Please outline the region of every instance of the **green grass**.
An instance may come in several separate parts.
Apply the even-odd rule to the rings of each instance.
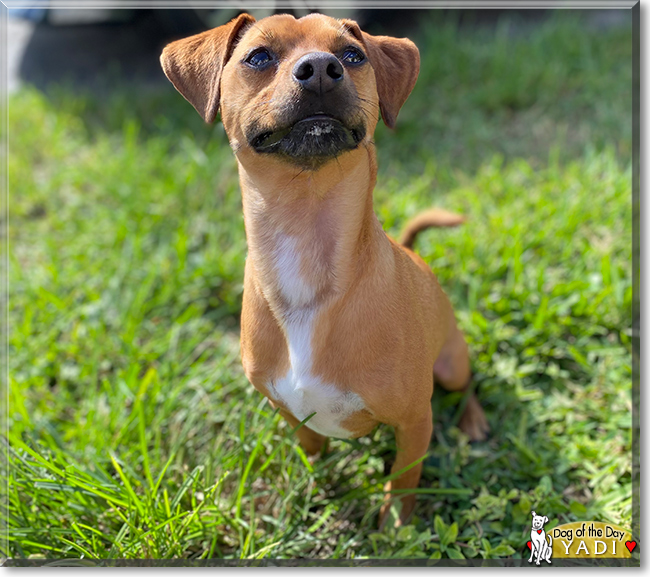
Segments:
[[[311,465],[286,424],[246,381],[239,363],[238,323],[246,248],[235,164],[220,125],[208,127],[172,88],[156,93],[116,87],[101,100],[63,88],[47,96],[26,88],[10,99],[10,292],[9,491],[6,512],[10,557],[185,558],[522,557],[532,508],[557,523],[593,519],[631,525],[631,30],[593,31],[566,13],[520,37],[506,31],[461,32],[437,18],[414,34],[423,54],[422,76],[393,133],[381,127],[377,135],[380,165],[375,207],[387,230],[395,235],[410,216],[433,204],[467,215],[465,227],[425,232],[416,245],[450,295],[471,347],[475,381],[493,431],[488,442],[473,444],[456,428],[460,395],[436,391],[433,399],[435,431],[425,464],[415,520],[409,527],[379,533],[376,529],[386,459],[393,450],[393,434],[386,426],[354,442],[332,441],[330,453]]]

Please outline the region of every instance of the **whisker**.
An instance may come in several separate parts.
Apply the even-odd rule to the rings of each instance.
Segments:
[[[251,27],[256,29],[268,42],[273,42],[275,39],[275,34],[270,30],[265,30],[259,27],[259,23],[255,22],[257,23],[253,23]]]
[[[335,157],[336,162],[339,168],[339,171],[342,176],[343,174],[343,168],[338,157]]]
[[[343,38],[351,34],[350,30],[348,26],[345,22],[341,22],[340,25],[339,29],[337,31],[337,39]]]
[[[275,97],[271,98],[271,99],[259,102],[257,101],[253,101],[248,104],[244,107],[244,111],[245,110],[254,106],[259,106],[267,104],[269,104],[275,101],[276,99]]]
[[[297,178],[302,174],[304,173],[306,169],[304,168],[303,168],[288,182],[287,187]]]
[[[356,97],[362,102],[370,104],[376,107],[379,107],[379,104],[377,103],[359,96]]]
[[[372,109],[369,109],[364,106],[359,106],[358,108],[363,111],[370,114],[375,112],[379,109],[376,108]]]

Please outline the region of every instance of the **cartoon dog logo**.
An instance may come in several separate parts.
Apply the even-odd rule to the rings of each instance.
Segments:
[[[540,561],[544,560],[551,565],[552,547],[552,538],[548,534],[548,541],[544,528],[544,524],[548,521],[548,517],[537,515],[535,511],[532,511],[532,517],[531,540],[527,543],[531,550],[531,554],[528,562],[531,563],[536,554],[536,565],[540,565]]]

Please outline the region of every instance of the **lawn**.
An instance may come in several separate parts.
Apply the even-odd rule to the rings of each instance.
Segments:
[[[526,553],[531,508],[549,517],[548,529],[565,522],[594,519],[631,527],[632,111],[631,26],[597,30],[569,11],[561,11],[547,22],[518,33],[504,21],[494,29],[462,29],[434,14],[410,34],[422,52],[422,74],[392,133],[381,125],[376,136],[380,168],[374,206],[388,233],[396,235],[409,217],[434,204],[467,215],[466,226],[421,234],[416,247],[449,293],[470,344],[476,386],[493,432],[487,442],[471,444],[457,427],[460,396],[436,390],[433,400],[435,427],[413,523],[399,530],[376,531],[386,461],[394,449],[393,432],[385,426],[354,442],[332,440],[329,453],[310,464],[285,423],[246,381],[239,360],[239,319],[246,246],[235,162],[220,125],[207,126],[174,89],[148,90],[111,84],[102,98],[60,86],[46,96],[26,87],[9,99],[10,306],[8,423],[9,481],[5,510],[9,557],[158,558],[520,558]]]

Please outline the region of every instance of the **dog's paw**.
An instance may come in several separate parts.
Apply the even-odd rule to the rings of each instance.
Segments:
[[[327,443],[318,451],[313,453],[306,453],[308,462],[313,465],[322,459],[326,457],[329,452],[329,447]]]
[[[387,492],[390,491],[391,483],[389,482],[385,485],[386,497],[379,513],[379,530],[382,531],[389,527],[398,528],[409,523],[411,519],[415,506],[415,495],[392,496]]]
[[[485,441],[490,430],[489,425],[485,416],[483,409],[475,395],[471,395],[468,400],[464,413],[459,423],[459,428],[470,437],[470,441]]]

